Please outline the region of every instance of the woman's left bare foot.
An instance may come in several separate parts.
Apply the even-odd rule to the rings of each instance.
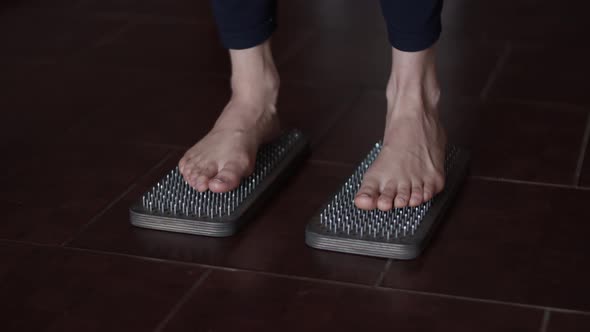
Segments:
[[[394,50],[394,64],[387,90],[388,105],[385,131],[382,149],[378,157],[364,175],[363,181],[355,199],[355,204],[358,208],[368,210],[378,208],[384,211],[409,206],[417,206],[430,199],[444,189],[444,165],[446,142],[445,132],[439,120],[437,105],[440,93],[434,68],[434,51],[430,49],[422,52],[408,53]]]

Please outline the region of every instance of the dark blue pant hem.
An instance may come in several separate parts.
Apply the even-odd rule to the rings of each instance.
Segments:
[[[274,19],[269,19],[267,22],[253,29],[236,33],[232,33],[220,31],[220,36],[222,44],[225,48],[238,50],[250,48],[254,47],[264,42],[270,38],[276,29],[277,25]]]

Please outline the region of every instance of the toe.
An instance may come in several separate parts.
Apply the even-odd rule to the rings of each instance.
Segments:
[[[190,159],[185,156],[181,158],[178,164],[179,169],[180,173],[184,176],[185,174],[187,165]]]
[[[181,173],[182,173],[187,182],[190,182],[190,180],[195,174],[199,172],[199,166],[198,162],[194,159],[188,159],[185,163]]]
[[[400,183],[398,186],[397,191],[394,202],[394,206],[397,208],[402,208],[407,206],[409,202],[410,196],[410,187],[409,183]]]
[[[367,210],[371,210],[376,208],[377,203],[376,203],[378,195],[378,181],[369,177],[363,179],[361,186],[355,198],[355,205],[360,209]]]
[[[424,202],[426,202],[433,198],[435,190],[435,185],[431,182],[427,182],[424,184],[423,193],[423,198]]]
[[[186,166],[186,169],[187,173],[184,177],[187,183],[194,188],[196,188],[197,183],[196,181],[199,176],[201,172],[201,168],[195,165],[193,166]]]
[[[395,196],[397,184],[392,182],[386,186],[382,191],[377,203],[377,207],[381,210],[384,211],[388,211],[392,209],[393,207],[393,201]]]
[[[178,165],[180,173],[182,174],[184,173],[184,169],[186,165],[187,161],[186,157],[182,157],[179,162]]]
[[[244,172],[243,168],[238,166],[237,164],[227,163],[208,183],[208,187],[210,191],[217,192],[225,192],[230,191],[236,188],[239,184],[242,176]]]
[[[211,164],[201,167],[198,177],[196,179],[196,188],[199,192],[203,192],[207,190],[208,188],[208,184],[210,179],[217,175],[217,166],[214,164]]]
[[[409,204],[409,206],[414,207],[419,205],[422,204],[424,196],[423,185],[422,183],[414,183],[411,190],[411,194]]]
[[[445,179],[444,175],[440,174],[437,174],[437,175],[433,180],[432,182],[434,187],[434,194],[436,194],[440,192],[444,189],[445,185]]]
[[[183,175],[187,182],[190,182],[192,178],[196,179],[196,177],[200,172],[200,166],[196,161],[192,160],[191,159],[184,167],[184,171]]]

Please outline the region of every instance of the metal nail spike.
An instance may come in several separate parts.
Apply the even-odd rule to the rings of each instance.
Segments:
[[[227,193],[199,192],[191,187],[184,179],[178,167],[167,174],[143,195],[135,205],[130,208],[131,222],[135,225],[141,227],[194,234],[216,236],[227,236],[233,234],[241,222],[241,217],[265,190],[275,187],[272,179],[287,176],[286,171],[292,163],[299,161],[303,156],[307,147],[307,140],[300,132],[295,130],[284,134],[272,143],[260,147],[254,171],[249,177],[243,179],[237,189]]]
[[[466,151],[453,146],[448,146],[445,164],[445,169],[447,180],[446,189],[431,200],[416,207],[397,208],[386,212],[378,210],[367,211],[358,209],[354,204],[354,198],[361,184],[364,174],[378,155],[382,147],[382,143],[377,143],[353,173],[344,183],[337,193],[332,197],[318,213],[322,220],[343,220],[347,222],[330,224],[320,222],[317,216],[312,219],[306,229],[306,243],[315,248],[359,254],[393,258],[408,259],[416,257],[422,249],[426,241],[426,237],[435,222],[444,211],[466,172],[469,156]]]

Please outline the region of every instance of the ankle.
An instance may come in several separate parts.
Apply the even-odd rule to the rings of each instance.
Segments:
[[[401,111],[415,109],[413,110],[435,111],[438,109],[441,93],[439,86],[436,84],[425,82],[419,82],[416,84],[404,84],[398,85],[390,81],[386,89],[386,96],[388,107],[388,109],[395,109]]]
[[[404,103],[422,103],[424,108],[435,109],[438,104],[441,94],[436,72],[435,51],[433,47],[417,52],[404,52],[393,48],[392,55],[392,68],[388,83],[386,90],[386,96],[389,105],[393,105],[401,101]]]
[[[244,100],[262,98],[266,100],[270,99],[275,101],[278,94],[280,83],[278,72],[276,68],[270,47],[270,42],[267,41],[257,46],[249,49],[241,50],[230,50],[230,54],[232,66],[232,70],[231,85],[233,94],[233,98],[246,99]]]

